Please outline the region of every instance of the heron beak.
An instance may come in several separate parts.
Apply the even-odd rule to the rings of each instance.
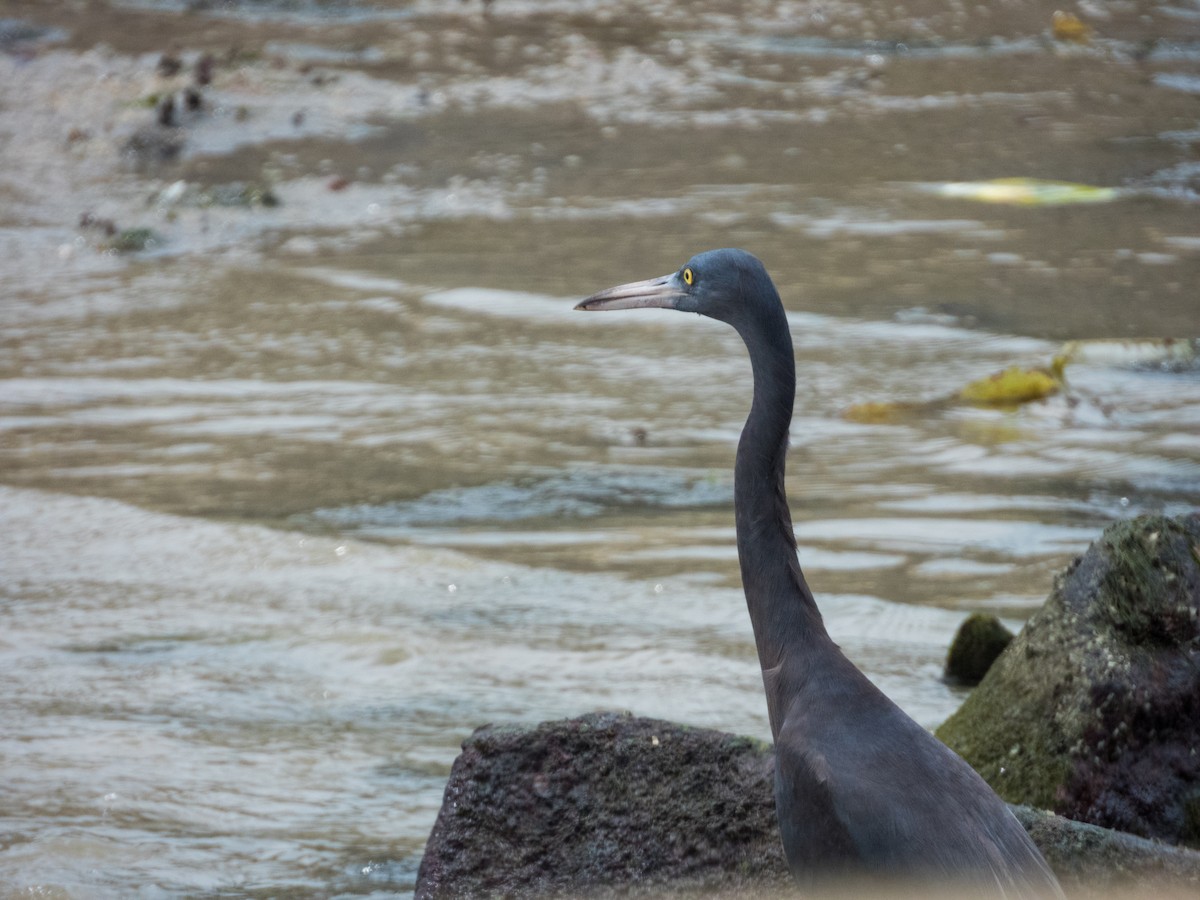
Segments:
[[[677,309],[679,301],[686,296],[675,284],[675,274],[660,277],[613,287],[599,292],[587,298],[575,306],[575,310],[599,311],[641,308],[658,308]]]

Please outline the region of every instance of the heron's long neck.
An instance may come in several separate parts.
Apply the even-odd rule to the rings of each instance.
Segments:
[[[774,731],[777,715],[769,678],[781,663],[829,642],[822,620],[798,563],[795,540],[784,487],[785,463],[795,390],[795,363],[785,318],[780,309],[780,321],[768,336],[748,341],[754,376],[753,403],[738,446],[735,470],[735,501],[737,541],[743,584],[764,675]]]

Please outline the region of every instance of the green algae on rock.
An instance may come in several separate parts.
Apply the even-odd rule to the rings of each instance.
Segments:
[[[1200,799],[1200,547],[1200,513],[1176,518],[1148,516],[1116,523],[1057,579],[1051,596],[956,713],[937,731],[939,737],[968,760],[1006,800],[1047,808],[1076,819],[1176,843],[1200,846],[1197,810]]]
[[[991,666],[1013,639],[1013,633],[1003,625],[996,615],[982,613],[973,613],[959,627],[949,649],[945,666],[945,678],[961,684],[975,685],[979,683]]]

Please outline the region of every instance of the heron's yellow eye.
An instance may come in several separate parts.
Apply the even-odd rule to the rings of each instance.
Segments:
[[[684,282],[689,286],[693,285],[694,279],[693,271],[689,268],[684,268],[682,275]]]

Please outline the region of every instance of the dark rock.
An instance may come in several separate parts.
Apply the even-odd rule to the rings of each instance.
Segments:
[[[115,223],[112,219],[99,217],[90,212],[86,212],[81,215],[78,226],[82,229],[94,229],[103,232],[105,236],[110,238],[116,235],[118,230]]]
[[[1138,885],[1142,887],[1174,888],[1184,897],[1193,889],[1200,888],[1200,853],[1189,849],[1170,846],[1122,832],[1084,823],[1026,806],[1012,805],[1012,810],[1038,846],[1066,889],[1087,895],[1099,891],[1112,892]],[[1168,896],[1177,896],[1172,890]]]
[[[166,52],[160,58],[156,66],[156,71],[161,77],[168,78],[173,77],[179,73],[183,67],[183,63],[179,57],[173,52]]]
[[[194,70],[194,80],[197,85],[204,86],[211,84],[213,76],[215,64],[215,59],[210,53],[206,53],[197,60]]]
[[[486,726],[472,734],[454,765],[445,798],[420,867],[416,897],[533,896],[552,894],[661,893],[663,886],[708,891],[787,886],[789,879],[776,824],[772,789],[773,755],[767,746],[746,737],[609,713],[524,728]]]
[[[1052,809],[1070,817],[1148,837],[1200,847],[1200,513],[1174,519],[1153,515],[1115,524],[1058,578],[1048,602],[1030,621],[959,710],[938,731],[938,736],[968,760],[1006,800]]]
[[[177,128],[166,128],[156,125],[138,129],[123,144],[121,150],[123,156],[135,167],[151,166],[173,160],[178,157],[184,145],[183,129]]]
[[[483,727],[466,740],[455,764],[418,875],[416,899],[475,897],[602,897],[683,896],[776,897],[795,893],[782,854],[773,800],[773,750],[753,739],[659,721],[609,713],[527,727]],[[1060,818],[1053,814],[1017,807],[1014,811],[1068,888],[1109,889],[1133,882],[1200,887],[1200,854]]]
[[[1013,639],[1013,633],[1007,629],[995,615],[974,612],[960,626],[950,646],[945,666],[945,677],[949,680],[968,685],[978,684],[991,666]]]
[[[198,112],[203,108],[204,104],[203,96],[197,88],[189,86],[182,91],[184,108],[189,112]]]
[[[173,94],[167,94],[159,99],[155,112],[157,124],[164,127],[172,127],[178,124],[176,116],[176,106],[175,99]]]

